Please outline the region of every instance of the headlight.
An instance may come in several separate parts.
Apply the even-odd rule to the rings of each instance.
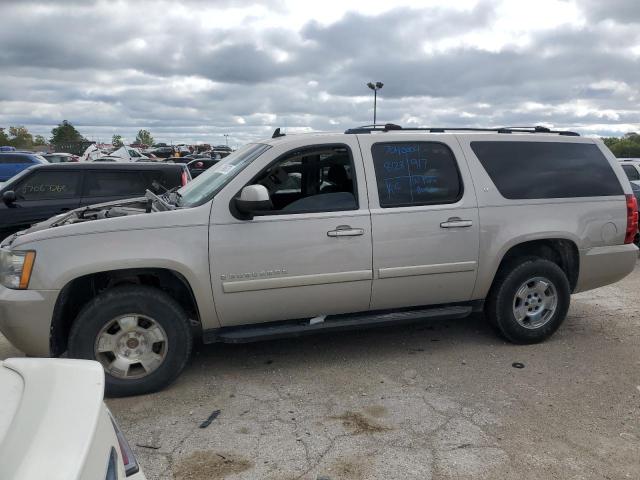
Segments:
[[[29,283],[36,255],[34,251],[13,251],[6,249],[0,249],[0,283],[5,287],[13,289],[24,289],[28,288]]]

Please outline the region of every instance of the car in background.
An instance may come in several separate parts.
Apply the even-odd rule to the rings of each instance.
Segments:
[[[174,152],[172,147],[164,145],[165,146],[160,146],[149,151],[148,153],[155,155],[156,157],[163,158],[168,158],[172,156]]]
[[[34,165],[49,163],[42,156],[31,153],[27,153],[15,151],[10,151],[8,152],[0,152],[0,182],[5,182],[22,171]]]
[[[640,181],[640,159],[632,158],[627,159],[618,159],[625,173],[630,181]]]
[[[637,200],[639,205],[640,205],[640,181],[632,181],[630,182],[631,184],[633,193]],[[634,243],[640,247],[640,228],[639,226],[639,231],[636,235],[634,242]]]
[[[133,452],[115,420],[103,401],[104,381],[103,368],[98,362],[66,359],[11,358],[0,362],[0,478],[10,480],[62,479],[69,480],[144,480],[145,476]]]
[[[75,155],[68,153],[64,153],[60,152],[60,153],[43,154],[42,157],[46,159],[50,163],[58,163],[75,162],[79,162],[79,157]]]
[[[219,160],[209,158],[205,157],[206,158],[197,158],[192,160],[186,164],[191,174],[192,178],[195,178],[205,171],[219,162]]]
[[[68,163],[37,165],[22,172],[4,184],[0,190],[0,239],[40,221],[71,210],[85,206],[129,198],[143,196],[147,188],[158,195],[185,185],[192,178],[187,166],[182,164],[142,162],[114,163],[88,162],[90,163]]]

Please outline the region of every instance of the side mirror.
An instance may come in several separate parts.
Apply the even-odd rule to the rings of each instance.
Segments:
[[[248,219],[252,219],[255,214],[271,210],[273,208],[267,188],[262,185],[248,185],[241,190],[240,197],[234,199],[235,206],[239,212],[246,216]]]
[[[14,191],[13,190],[10,190],[3,192],[2,197],[3,202],[8,206],[12,205],[17,199],[17,197]]]

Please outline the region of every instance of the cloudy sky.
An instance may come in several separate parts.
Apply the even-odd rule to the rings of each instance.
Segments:
[[[613,135],[640,130],[640,0],[469,0],[443,1],[393,0],[341,1],[264,0],[100,1],[78,0],[58,1],[0,0],[0,126],[25,125],[33,132],[49,136],[52,126],[67,118],[89,139],[108,141],[115,132],[132,141],[139,128],[147,128],[159,141],[224,143],[225,132],[234,146],[269,135],[276,126],[297,130],[338,130],[372,122],[372,92],[364,85],[370,81],[384,81],[378,104],[378,120],[410,126],[509,126],[541,124],[574,129],[586,134]]]

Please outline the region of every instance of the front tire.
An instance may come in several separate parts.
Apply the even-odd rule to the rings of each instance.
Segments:
[[[108,396],[124,396],[144,394],[160,390],[174,381],[184,368],[191,354],[193,339],[187,315],[177,302],[160,290],[146,286],[128,285],[107,290],[94,298],[83,308],[72,326],[68,343],[69,357],[99,361],[105,369],[105,391]]]
[[[498,275],[487,301],[487,314],[491,322],[508,341],[518,344],[529,344],[541,342],[551,336],[559,327],[565,319],[570,303],[570,285],[564,272],[556,263],[540,258],[529,258],[520,263],[503,269]]]

